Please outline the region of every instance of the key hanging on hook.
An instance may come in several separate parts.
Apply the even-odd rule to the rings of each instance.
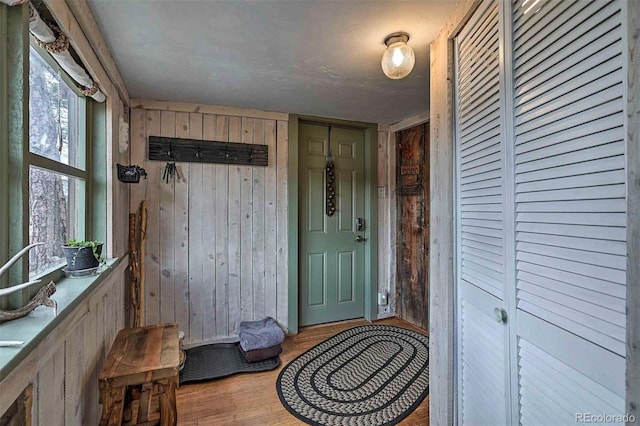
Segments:
[[[163,179],[167,184],[176,178],[180,179],[179,173],[177,168],[173,154],[172,148],[172,144],[170,144],[169,149],[167,153],[170,159],[167,163],[165,167],[163,175]]]

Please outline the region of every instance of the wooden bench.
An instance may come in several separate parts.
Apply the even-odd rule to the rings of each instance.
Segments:
[[[123,329],[119,331],[99,376],[100,403],[102,404],[102,413],[100,425],[142,424],[149,425],[157,424],[166,425],[176,425],[177,420],[176,399],[176,389],[178,385],[179,357],[178,324],[165,324]],[[160,413],[152,413],[152,402],[157,396]]]

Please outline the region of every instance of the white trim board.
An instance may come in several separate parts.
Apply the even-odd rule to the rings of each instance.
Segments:
[[[623,9],[626,20],[623,20],[623,29],[626,25],[627,51],[626,59],[627,67],[627,88],[628,92],[626,109],[627,121],[626,141],[627,147],[627,277],[627,319],[626,352],[627,361],[626,370],[626,407],[629,414],[639,417],[640,413],[640,259],[640,119],[640,98],[637,94],[637,82],[640,75],[640,60],[637,55],[640,50],[640,35],[637,30],[640,23],[640,2],[630,1],[623,3]]]
[[[154,110],[180,112],[210,114],[272,120],[289,121],[289,113],[265,111],[253,109],[247,109],[231,107],[189,103],[158,100],[144,99],[137,99],[131,98],[131,108],[138,108],[150,110]]]
[[[396,132],[410,128],[430,121],[430,112],[426,110],[426,112],[418,114],[414,116],[408,118],[396,123],[389,125],[390,132]]]
[[[73,47],[91,76],[95,80],[99,83],[100,88],[107,97],[118,95],[115,86],[92,47],[90,42],[85,35],[85,29],[82,28],[75,16],[65,1],[45,0],[44,2],[63,32],[65,33]],[[123,99],[124,103],[128,103],[129,99]]]
[[[125,104],[128,105],[130,97],[123,79],[109,49],[97,24],[86,0],[75,0],[67,2],[68,6],[80,25],[90,45],[95,52],[118,93]]]

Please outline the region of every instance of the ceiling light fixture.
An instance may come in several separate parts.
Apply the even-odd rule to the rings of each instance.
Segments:
[[[409,38],[409,34],[405,32],[397,32],[387,36],[384,42],[387,47],[382,57],[381,63],[384,74],[391,79],[401,79],[407,76],[412,70],[415,64],[415,56],[412,48],[407,45]]]

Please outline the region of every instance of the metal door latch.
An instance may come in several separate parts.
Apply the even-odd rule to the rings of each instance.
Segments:
[[[363,242],[367,240],[366,238],[360,235],[357,235],[355,241],[358,242]]]

